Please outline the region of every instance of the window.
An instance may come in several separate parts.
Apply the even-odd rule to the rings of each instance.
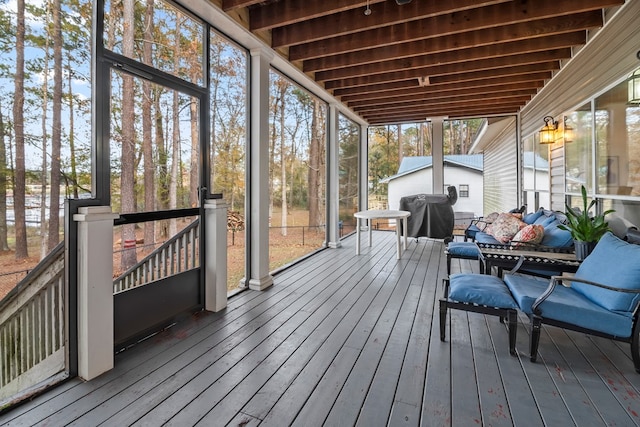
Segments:
[[[463,197],[468,198],[469,196],[469,185],[465,184],[460,184],[458,193],[459,197]]]

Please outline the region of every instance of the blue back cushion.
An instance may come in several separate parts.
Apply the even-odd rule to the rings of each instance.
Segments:
[[[523,216],[523,221],[528,224],[534,224],[534,222],[540,218],[543,214],[543,209],[541,208],[535,212],[527,214]]]
[[[618,288],[640,290],[640,245],[635,245],[621,240],[608,231],[599,241],[593,251],[582,263],[576,273],[577,277]],[[623,293],[605,289],[577,282],[572,282],[572,287],[578,292],[606,309],[614,311],[627,312],[633,311],[640,298],[640,293]]]
[[[573,245],[573,240],[570,232],[568,231],[559,229],[558,226],[559,222],[557,220],[553,220],[544,227],[544,232],[543,239],[541,243],[542,245],[546,246],[559,248],[570,247]]]

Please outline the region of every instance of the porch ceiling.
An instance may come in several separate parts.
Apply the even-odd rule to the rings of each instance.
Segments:
[[[603,26],[604,9],[624,4],[624,0],[492,0],[488,1],[468,0],[431,1],[416,0],[400,5],[391,0],[212,0],[231,17],[265,42],[371,124],[381,124],[424,120],[429,117],[470,117],[515,114],[549,81],[565,60],[570,59],[575,48],[587,42],[587,30]],[[368,2],[372,13],[365,15]]]

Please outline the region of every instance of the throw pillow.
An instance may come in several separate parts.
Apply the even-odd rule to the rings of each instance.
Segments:
[[[507,243],[523,228],[528,224],[508,213],[503,213],[498,215],[497,219],[492,224],[490,234],[497,240],[502,243]]]
[[[493,212],[491,213],[482,219],[487,223],[492,223],[498,218],[499,214],[498,212]]]
[[[582,263],[576,273],[576,277],[582,278],[613,287],[636,290],[640,289],[640,246],[626,242],[608,232],[600,240],[592,252]],[[573,289],[582,294],[597,304],[609,310],[625,312],[632,312],[635,308],[640,297],[640,293],[626,293],[609,290],[578,282],[572,282]]]
[[[542,240],[544,236],[544,227],[538,225],[530,224],[521,229],[512,239],[512,245],[517,247],[522,246],[523,243],[534,244],[539,244]]]

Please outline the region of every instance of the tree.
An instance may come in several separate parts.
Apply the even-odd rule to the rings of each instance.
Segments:
[[[59,217],[60,213],[59,208],[61,176],[61,158],[62,132],[62,48],[63,42],[61,24],[61,7],[60,0],[53,0],[53,19],[54,35],[53,39],[54,49],[54,80],[52,130],[51,176],[50,181],[49,232],[47,249],[49,253],[59,242],[59,228],[60,230]]]
[[[126,73],[122,73],[122,129],[121,133],[122,141],[120,189],[121,201],[121,211],[126,213],[135,211],[135,132],[135,100],[134,77]],[[134,0],[123,0],[123,55],[133,58],[134,50]],[[121,267],[123,271],[134,265],[137,261],[135,245],[136,237],[134,224],[122,225],[122,244]]]
[[[155,210],[155,168],[153,154],[153,127],[152,118],[153,92],[151,82],[144,80],[142,84],[142,141],[144,184],[144,203],[146,212]],[[153,22],[154,4],[153,0],[146,0],[146,5],[144,19],[143,62],[150,65],[152,62],[152,46],[154,38],[153,27]],[[144,241],[145,245],[151,245],[155,243],[155,221],[148,221],[144,223]]]
[[[15,225],[15,256],[18,260],[27,258],[28,254],[25,211],[26,193],[25,141],[24,124],[24,108],[25,92],[24,88],[25,72],[24,58],[25,50],[25,0],[17,0],[16,27],[16,34],[15,49],[16,53],[14,85],[13,123],[15,143],[15,168],[13,185]]]

